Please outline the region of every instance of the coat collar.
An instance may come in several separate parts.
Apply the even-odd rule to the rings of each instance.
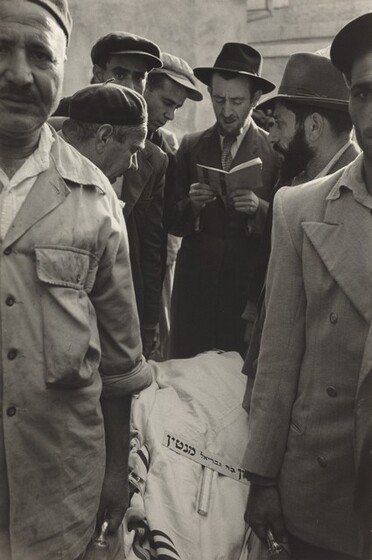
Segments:
[[[368,324],[372,323],[372,299],[370,295],[370,287],[372,283],[372,223],[371,210],[366,203],[372,203],[364,184],[362,176],[362,156],[360,156],[340,173],[338,179],[327,197],[325,213],[323,222],[302,222],[302,228],[316,250],[329,272]]]
[[[123,176],[123,182],[121,199],[125,202],[124,213],[126,219],[131,212],[142,194],[148,182],[151,178],[154,172],[154,169],[151,163],[150,159],[154,149],[157,149],[151,142],[150,140],[146,140],[145,149],[139,152],[137,156],[138,160],[138,169],[128,169]]]
[[[97,188],[102,194],[106,193],[108,180],[93,164],[83,157],[72,147],[52,131],[55,138],[50,154],[50,167],[38,176],[25,201],[18,212],[3,241],[3,250],[12,244],[23,235],[36,223],[62,203],[71,192],[71,188],[77,185],[82,185],[89,188]]]

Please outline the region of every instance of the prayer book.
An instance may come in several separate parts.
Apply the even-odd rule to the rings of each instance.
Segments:
[[[205,166],[201,164],[197,164],[198,182],[207,184],[212,188],[216,196],[220,196],[226,207],[231,207],[234,194],[237,190],[244,189],[251,190],[255,192],[262,187],[262,161],[259,156],[230,169],[230,171],[225,171],[221,169]]]

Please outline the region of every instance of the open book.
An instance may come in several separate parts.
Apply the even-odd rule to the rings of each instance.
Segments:
[[[255,191],[262,187],[262,161],[258,156],[233,168],[228,172],[221,169],[205,166],[201,164],[197,164],[198,182],[208,184],[214,190],[215,194],[221,197],[226,207],[230,207],[233,194],[239,189],[247,189]]]

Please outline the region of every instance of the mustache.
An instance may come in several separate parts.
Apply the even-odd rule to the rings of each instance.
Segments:
[[[40,101],[38,94],[31,88],[33,87],[29,85],[23,86],[17,86],[13,84],[11,85],[8,84],[7,86],[0,89],[0,99],[9,99],[13,101],[36,103]]]

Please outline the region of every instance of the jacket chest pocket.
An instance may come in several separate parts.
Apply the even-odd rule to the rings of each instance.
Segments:
[[[92,253],[84,250],[66,247],[44,246],[35,247],[37,275],[40,281],[49,285],[70,288],[78,290],[85,290],[88,294],[93,286],[98,265],[98,261]]]
[[[99,339],[97,329],[94,310],[88,296],[94,284],[98,263],[96,257],[87,251],[67,247],[39,246],[35,248],[37,277],[41,285],[41,305],[43,329],[43,344],[46,382],[48,386],[71,388],[83,387],[93,382],[94,375],[97,371],[100,357]]]

